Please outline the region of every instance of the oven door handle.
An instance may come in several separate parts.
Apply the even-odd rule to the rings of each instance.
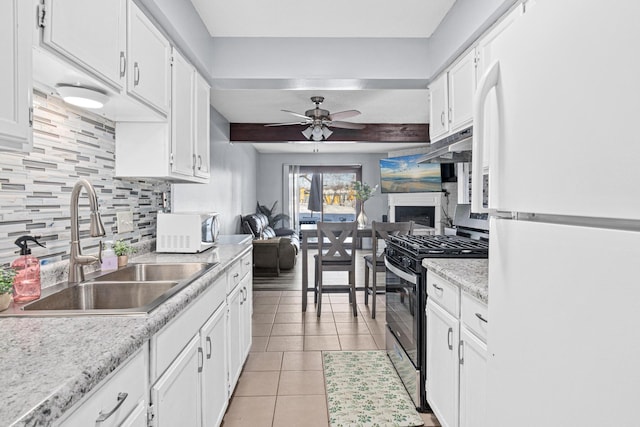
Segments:
[[[385,267],[391,272],[397,276],[414,285],[417,285],[418,279],[417,275],[413,274],[407,272],[402,270],[389,262],[385,256]]]

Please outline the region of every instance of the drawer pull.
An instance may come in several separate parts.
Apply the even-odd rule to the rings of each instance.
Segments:
[[[208,336],[206,337],[207,349],[207,353],[206,357],[207,359],[211,359],[212,353],[212,342],[210,337]]]
[[[137,62],[134,62],[134,87],[138,85],[140,80],[140,70]]]
[[[120,61],[121,65],[120,72],[120,77],[124,77],[126,72],[126,59],[124,51],[121,51],[120,54]]]
[[[487,323],[488,323],[488,320],[483,317],[480,313],[475,313],[476,317],[482,321],[482,322]]]
[[[437,290],[442,292],[443,290],[443,288],[434,283],[431,285]]]
[[[236,278],[240,277],[239,276],[239,273],[235,273],[233,277]]]
[[[452,340],[453,336],[453,328],[450,327],[448,330],[447,339],[448,346],[449,350],[452,350],[453,348],[453,344]]]
[[[109,412],[107,413],[99,412],[99,416],[96,420],[96,424],[104,422],[120,408],[128,396],[128,393],[120,392],[122,393],[118,393],[116,406]]]

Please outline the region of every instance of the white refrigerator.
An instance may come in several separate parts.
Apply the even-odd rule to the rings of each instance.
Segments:
[[[529,0],[525,10],[490,45],[490,62],[484,68],[474,102],[473,211],[490,213],[487,425],[494,427],[548,426],[640,426],[640,129],[640,1]]]

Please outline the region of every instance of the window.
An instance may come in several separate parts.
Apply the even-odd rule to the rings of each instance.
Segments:
[[[351,188],[354,181],[361,180],[361,166],[301,166],[296,178],[298,191],[296,198],[298,218],[296,222],[300,224],[313,224],[319,221],[331,222],[356,221],[357,205],[353,190]]]

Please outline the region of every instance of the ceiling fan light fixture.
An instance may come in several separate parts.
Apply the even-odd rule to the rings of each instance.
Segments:
[[[312,140],[317,142],[325,140],[330,137],[334,133],[327,126],[323,125],[311,125],[301,133],[309,140]]]
[[[329,138],[333,133],[327,126],[323,126],[322,130],[323,136],[325,140]]]
[[[315,141],[322,141],[324,138],[323,130],[323,126],[317,125],[313,127],[312,135],[312,139]]]
[[[98,109],[103,107],[105,103],[109,100],[109,96],[101,90],[83,86],[79,86],[67,84],[60,84],[55,87],[58,93],[66,103],[84,108],[93,109]]]
[[[312,138],[312,135],[314,127],[313,126],[309,126],[308,128],[303,131],[302,132],[303,136],[309,140]]]

